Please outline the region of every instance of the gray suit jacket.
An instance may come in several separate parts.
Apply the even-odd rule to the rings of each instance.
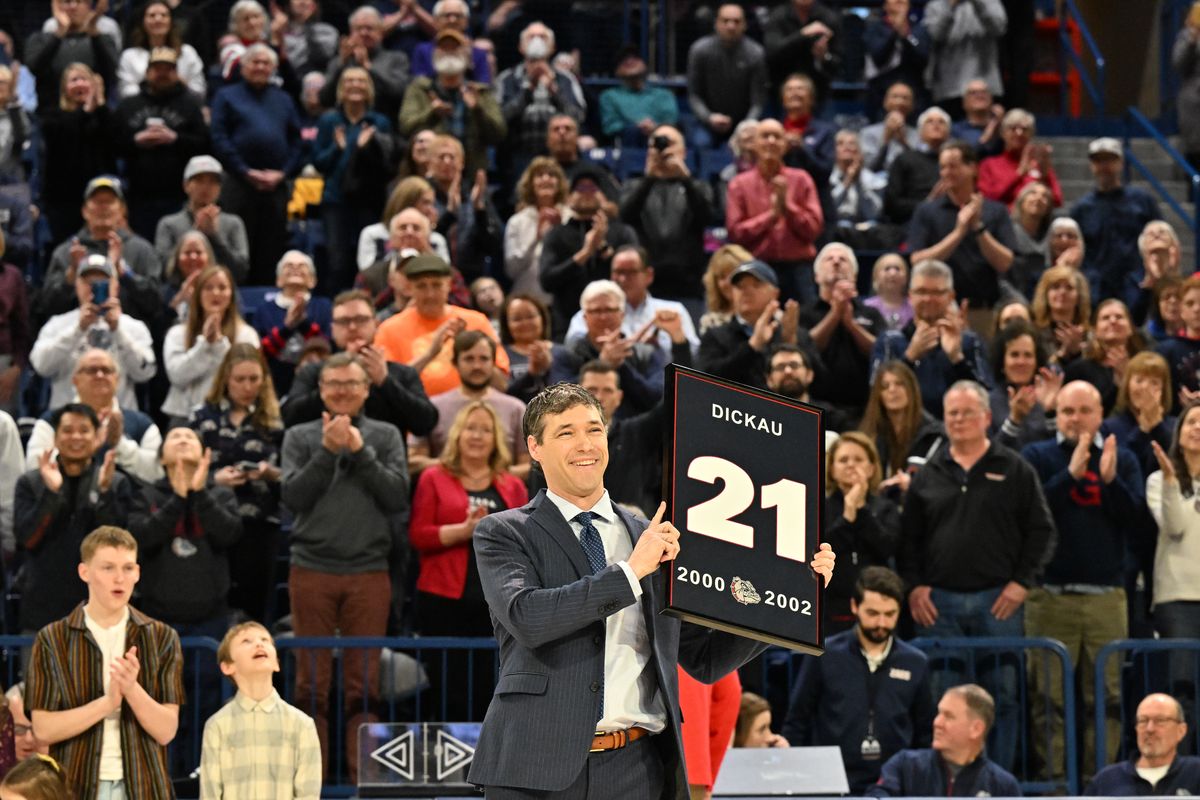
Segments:
[[[598,715],[604,667],[605,619],[636,601],[624,571],[615,564],[592,576],[577,536],[543,490],[526,506],[486,516],[475,529],[474,543],[482,586],[489,605],[500,650],[500,677],[484,723],[468,780],[479,785],[555,791],[566,789],[584,768]],[[660,613],[666,604],[666,571],[662,569],[641,580],[643,606],[658,686],[667,714],[667,728],[659,735],[666,764],[669,798],[687,798],[688,792],[683,766],[676,664],[701,681],[712,683],[763,651],[766,646],[745,638],[685,623]],[[613,505],[635,543],[648,522]]]

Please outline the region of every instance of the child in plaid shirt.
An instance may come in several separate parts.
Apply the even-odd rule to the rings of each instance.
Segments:
[[[217,652],[220,670],[238,686],[235,697],[207,721],[204,730],[200,772],[201,800],[319,800],[321,788],[321,752],[313,718],[282,700],[272,685],[272,675],[280,669],[275,646],[270,633],[258,622],[245,622],[234,626],[225,634]]]

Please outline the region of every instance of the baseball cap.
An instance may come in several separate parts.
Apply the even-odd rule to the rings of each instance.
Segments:
[[[223,177],[223,169],[219,161],[211,155],[199,155],[191,158],[186,165],[184,173],[184,180],[185,182],[198,175],[207,174],[214,174],[220,178]]]
[[[411,278],[425,275],[450,276],[453,272],[445,260],[435,254],[430,253],[412,257],[404,267],[403,272],[406,277]]]
[[[1091,158],[1100,155],[1112,155],[1123,159],[1123,148],[1121,144],[1117,139],[1110,137],[1101,137],[1090,142],[1088,148],[1088,156]]]
[[[100,273],[111,278],[114,272],[112,265],[108,258],[104,255],[100,254],[90,254],[80,261],[77,270],[77,275],[82,276],[89,273]]]
[[[151,50],[148,64],[161,63],[178,64],[178,54],[176,50],[171,47],[155,47]]]
[[[111,190],[122,203],[125,199],[120,180],[114,176],[108,175],[101,175],[90,180],[86,186],[84,196],[85,201],[98,191],[104,189]]]
[[[569,186],[570,190],[574,190],[579,182],[585,180],[591,180],[599,189],[604,185],[604,172],[599,168],[589,163],[579,165],[569,178]]]
[[[777,275],[773,268],[764,262],[756,259],[741,264],[734,270],[730,277],[731,283],[736,284],[740,277],[744,275],[751,275],[778,288],[779,282]]]

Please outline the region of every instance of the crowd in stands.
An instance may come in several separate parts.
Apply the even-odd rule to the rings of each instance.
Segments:
[[[1086,150],[1095,187],[1067,207],[1050,144],[1038,136],[1020,65],[1033,4],[998,0],[883,0],[852,49],[838,12],[819,0],[713,4],[686,56],[686,88],[678,95],[652,78],[637,46],[596,48],[587,7],[620,4],[507,0],[482,19],[466,0],[301,0],[199,4],[149,0],[117,23],[104,0],[49,0],[37,19],[17,20],[0,39],[0,533],[8,589],[7,632],[33,635],[74,614],[91,586],[78,578],[80,541],[102,525],[131,531],[142,571],[134,606],[182,635],[222,637],[233,619],[288,624],[296,636],[492,635],[471,541],[482,516],[522,505],[545,485],[521,428],[525,404],[548,384],[576,381],[597,396],[609,421],[611,499],[650,515],[661,498],[664,367],[679,363],[820,407],[829,432],[823,537],[839,555],[825,605],[830,654],[806,666],[789,710],[753,697],[728,684],[696,708],[724,707],[721,730],[752,746],[843,744],[854,789],[897,794],[932,762],[887,759],[909,746],[976,758],[990,728],[989,763],[1011,770],[1017,758],[1019,657],[997,657],[975,688],[891,636],[1050,636],[1068,646],[1090,724],[1095,651],[1127,636],[1200,637],[1200,334],[1200,277],[1188,277],[1178,235],[1147,191],[1123,184],[1121,143],[1097,137]],[[871,730],[858,707],[822,711],[822,684],[899,659],[909,682],[903,730]],[[378,718],[379,652],[353,649],[343,654],[347,764],[355,768],[357,724]],[[329,766],[331,655],[300,659],[296,703],[312,716]],[[449,703],[429,705],[449,719],[480,718],[491,695],[491,675],[448,658]],[[1061,680],[1032,661],[1028,680],[1049,697],[1033,721],[1057,729],[1036,754],[1054,780],[1064,770]],[[833,84],[849,57],[863,58],[866,111],[854,124],[834,116]],[[1199,27],[1186,27],[1174,52],[1180,70],[1192,69]],[[43,677],[24,709],[52,709]],[[1122,734],[1110,707],[1107,761]],[[1109,696],[1119,695],[1117,664],[1110,661]],[[19,697],[9,713],[27,736]],[[710,789],[715,768],[689,781]],[[836,649],[854,666],[833,671]]]

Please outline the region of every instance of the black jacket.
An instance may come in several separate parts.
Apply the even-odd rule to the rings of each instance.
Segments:
[[[697,368],[712,375],[759,388],[765,388],[770,345],[761,352],[755,350],[749,345],[751,328],[742,324],[735,316],[727,323],[709,328],[701,337],[697,361]],[[798,332],[798,344],[806,351],[818,376],[824,368],[806,331],[801,327]],[[779,343],[781,337],[777,331],[771,344]]]
[[[860,795],[878,778],[882,763],[904,748],[930,746],[935,708],[930,683],[928,659],[920,650],[895,638],[886,659],[874,673],[870,672],[855,631],[851,629],[826,638],[824,656],[805,657],[792,695],[782,733],[792,746],[838,746],[841,750],[851,794]],[[873,723],[872,734],[879,743],[882,752],[878,759],[867,759],[862,756],[862,744]]]
[[[994,442],[966,474],[950,456],[950,446],[944,446],[915,474],[906,497],[902,519],[902,543],[898,560],[899,572],[909,586],[928,585],[957,592],[976,592],[999,587],[1013,580],[1026,587],[1034,585],[1054,549],[1056,529],[1036,471],[1016,453]]]
[[[139,607],[151,616],[173,624],[195,623],[210,620],[226,612],[230,578],[227,551],[243,534],[236,496],[227,487],[212,485],[201,491],[189,491],[187,498],[180,497],[165,478],[144,487],[127,524],[139,545],[139,561],[142,566]]]
[[[897,157],[888,170],[888,180],[884,194],[884,212],[887,219],[896,224],[907,225],[919,204],[925,201],[939,178],[939,170],[937,154],[920,150],[909,150]]]
[[[573,261],[573,256],[582,248],[585,237],[592,225],[591,221],[572,217],[545,233],[539,264],[539,278],[543,289],[552,295],[553,338],[560,342],[565,335],[571,318],[580,307],[579,298],[584,288],[592,281],[611,278],[610,267],[613,252],[622,245],[638,243],[637,235],[631,227],[615,220],[609,220],[605,241],[607,246],[581,265]]]
[[[957,776],[953,776],[938,752],[931,749],[906,750],[896,754],[883,765],[879,782],[867,791],[867,796],[892,797],[933,797],[937,796],[972,797],[988,796],[999,797],[1021,797],[1020,785],[1012,775],[982,754],[974,761],[963,767]]]
[[[124,525],[131,505],[131,483],[118,470],[108,491],[102,493],[98,487],[99,466],[94,463],[77,479],[64,478],[64,486],[57,492],[48,492],[38,469],[26,472],[17,479],[14,500],[14,527],[18,548],[27,554],[19,582],[22,593],[19,621],[21,631],[36,630],[66,615],[87,596],[86,587],[77,577],[80,544],[85,536],[100,525]]]
[[[830,544],[841,561],[825,593],[823,608],[828,626],[827,632],[840,631],[853,624],[849,606],[860,571],[870,566],[888,566],[898,547],[900,535],[900,514],[895,502],[877,495],[868,496],[866,504],[858,512],[853,523],[847,521],[843,515],[845,497],[839,489],[825,499],[822,541]]]
[[[652,177],[642,177],[627,184],[620,206],[621,220],[635,229],[640,242],[646,249],[655,272],[654,289],[656,294],[673,298],[702,296],[701,279],[706,260],[704,250],[704,230],[714,217],[712,188],[702,181],[692,178],[667,179]]]
[[[200,102],[184,83],[179,82],[160,94],[152,94],[144,81],[139,94],[121,100],[114,115],[114,140],[118,153],[125,161],[125,170],[133,203],[141,199],[182,203],[185,198],[182,189],[184,169],[189,159],[210,150],[208,130]],[[171,144],[149,147],[138,146],[133,138],[146,128],[147,120],[157,117],[179,137]]]

